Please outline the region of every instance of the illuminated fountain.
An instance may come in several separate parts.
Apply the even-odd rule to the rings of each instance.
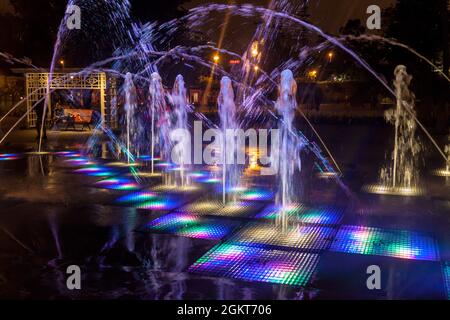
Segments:
[[[136,113],[137,109],[136,94],[136,88],[134,85],[132,75],[131,73],[127,73],[125,79],[124,89],[125,95],[125,103],[124,108],[126,112],[126,135],[127,157],[128,163],[130,163],[130,157],[131,149],[137,142],[135,133],[138,126],[136,122]]]
[[[184,143],[184,139],[186,139],[186,135],[184,134],[188,129],[188,106],[187,93],[183,76],[179,74],[176,78],[171,95],[173,106],[173,112],[175,117],[174,122],[174,132],[179,132],[184,136],[177,136],[178,139],[183,139],[181,143],[175,147],[172,153],[173,161],[180,166],[174,172],[176,176],[174,180],[176,186],[180,187],[184,187],[190,184],[189,177],[186,173],[186,166],[190,159],[190,140]]]
[[[279,216],[277,218],[277,222],[283,229],[287,227],[288,219],[287,211],[289,207],[293,205],[295,201],[295,190],[294,186],[295,176],[294,176],[296,166],[301,171],[301,160],[300,158],[301,144],[296,134],[294,133],[293,122],[297,105],[296,97],[297,93],[297,85],[294,79],[292,71],[286,70],[282,72],[279,89],[279,96],[275,106],[280,116],[279,124],[280,136],[280,148],[277,157],[279,165],[279,179],[278,192],[276,198],[276,203],[281,209]]]
[[[227,191],[230,191],[232,195],[232,202],[236,201],[235,189],[239,186],[239,179],[238,166],[235,164],[237,151],[234,132],[238,127],[236,120],[236,106],[234,100],[234,93],[231,81],[229,77],[223,77],[220,86],[220,91],[218,100],[220,121],[222,136],[221,154],[222,160],[222,201],[224,206],[227,201]],[[227,137],[227,130],[233,131],[233,136]]]
[[[366,187],[368,192],[383,194],[413,196],[421,193],[418,187],[419,179],[419,158],[422,147],[416,133],[417,124],[416,119],[416,112],[414,108],[415,100],[415,95],[408,89],[413,77],[408,74],[405,66],[400,65],[394,70],[395,78],[394,84],[397,99],[396,108],[392,110],[387,111],[385,115],[387,121],[394,124],[395,131],[394,146],[390,163],[387,167],[382,168],[380,172],[380,184]]]
[[[162,82],[162,80],[159,74],[155,72],[151,76],[151,81],[149,89],[151,122],[151,173],[154,174],[156,147],[158,147],[161,159],[164,161],[168,161],[170,159],[171,145],[169,136],[170,132],[169,109],[166,102],[166,94]],[[159,128],[159,134],[156,133]]]

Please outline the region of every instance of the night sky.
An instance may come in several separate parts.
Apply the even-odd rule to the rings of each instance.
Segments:
[[[382,8],[390,7],[396,3],[396,0],[309,0],[309,7],[310,21],[318,26],[328,33],[334,34],[338,33],[340,27],[341,27],[350,19],[358,18],[363,19],[367,17],[366,10],[369,5],[378,5]],[[219,3],[230,3],[226,0],[207,1],[203,0],[193,0],[185,7],[190,8],[212,2]],[[266,7],[270,0],[247,0],[245,1],[237,0],[233,2],[241,4],[250,3]]]

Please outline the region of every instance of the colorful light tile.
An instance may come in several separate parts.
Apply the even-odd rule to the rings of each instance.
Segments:
[[[11,161],[20,159],[22,157],[18,154],[15,154],[10,153],[6,154],[0,154],[0,161]]]
[[[215,247],[202,257],[189,268],[188,272],[217,277],[222,277],[254,282],[260,282],[299,286],[306,286],[309,282],[313,273],[317,266],[319,259],[319,255],[310,253],[296,252],[291,252],[276,250],[272,250],[227,244],[222,244]]]
[[[200,239],[217,240],[221,240],[230,233],[233,229],[237,227],[237,223],[235,222],[217,221],[213,219],[206,219],[183,213],[170,213],[159,218],[148,224],[145,228],[146,230],[150,230],[167,233],[172,233],[181,236]]]
[[[239,202],[229,203],[224,206],[221,202],[217,201],[198,201],[200,202],[195,202],[183,207],[181,211],[198,215],[224,216],[229,217],[247,217],[254,211],[259,208],[250,202]]]
[[[198,179],[199,184],[200,183],[209,184],[217,184],[222,183],[222,179],[219,178],[207,177],[205,178]]]
[[[269,190],[260,188],[249,188],[240,193],[240,199],[246,201],[269,201],[273,199],[274,195],[274,193]]]
[[[187,227],[177,232],[178,235],[193,238],[200,239],[217,240],[221,240],[231,232],[235,227],[231,224],[221,223],[218,222],[214,223],[202,223],[198,225]]]
[[[311,226],[299,226],[301,225],[290,226],[285,230],[278,226],[267,223],[252,223],[245,227],[232,237],[229,241],[235,244],[256,247],[266,247],[289,248],[312,250],[324,250],[329,248],[332,242],[335,233],[335,229],[327,227]]]
[[[140,163],[136,162],[129,163],[125,162],[109,162],[111,163],[107,163],[106,166],[113,167],[123,168],[132,167],[136,167],[140,166]]]
[[[118,177],[114,178],[111,178],[100,181],[95,184],[96,187],[105,189],[116,190],[125,190],[123,191],[137,190],[141,188],[141,186],[134,180]]]
[[[152,160],[152,159],[151,155],[142,155],[137,158],[137,159],[144,162],[151,162]],[[156,157],[155,156],[154,161],[160,161],[161,159],[160,157]]]
[[[88,176],[103,177],[113,176],[113,175],[117,174],[117,172],[101,166],[89,166],[87,167],[75,170],[74,173],[88,175]]]
[[[375,255],[392,257],[404,259],[438,261],[439,259],[439,253],[436,241],[430,236],[414,232],[402,230],[390,230],[360,226],[342,226],[337,234],[335,239],[331,247],[331,251],[367,255]]]
[[[333,207],[311,207],[301,204],[289,206],[286,210],[286,214],[290,221],[299,223],[312,224],[334,225],[339,224],[342,219],[343,215],[343,211],[341,208]],[[272,205],[267,207],[267,208],[255,216],[257,218],[262,219],[275,220],[280,215],[281,209],[279,206]]]
[[[142,203],[143,202],[149,201],[157,198],[157,196],[155,193],[147,191],[140,191],[142,192],[137,192],[127,195],[123,196],[116,200],[117,203],[123,204],[138,205]]]
[[[53,153],[57,156],[66,157],[80,157],[81,155],[80,153],[73,151],[61,151]]]
[[[172,213],[163,216],[151,222],[145,226],[145,229],[150,229],[155,230],[161,232],[176,232],[183,228],[187,227],[192,226],[199,223],[200,218],[195,216],[182,213]]]
[[[70,158],[64,161],[64,163],[74,166],[78,166],[79,167],[84,166],[95,165],[95,163],[88,158],[84,157],[70,157]]]
[[[425,190],[423,188],[417,187],[393,187],[382,185],[375,185],[371,184],[373,185],[367,185],[363,187],[363,191],[370,193],[382,195],[399,196],[420,196],[424,194],[425,194]]]
[[[196,171],[198,172],[191,172],[187,174],[188,177],[195,180],[208,178],[209,177],[209,173],[200,171]]]

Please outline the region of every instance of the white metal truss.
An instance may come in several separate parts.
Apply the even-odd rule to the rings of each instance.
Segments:
[[[61,90],[74,89],[100,90],[100,104],[102,121],[105,121],[107,113],[105,104],[107,84],[107,78],[105,73],[101,72],[93,72],[87,75],[82,75],[66,73],[26,73],[26,79],[28,122],[28,127],[35,127],[37,115],[33,110],[35,105],[39,100],[47,98],[48,108],[47,116],[49,120],[52,114],[51,97],[52,90]],[[112,109],[115,104],[117,91],[116,88],[116,82],[114,78],[109,78],[109,84],[108,97],[111,102],[111,107],[107,109]],[[113,110],[109,110],[107,119],[110,124],[116,123],[117,119],[116,114]]]

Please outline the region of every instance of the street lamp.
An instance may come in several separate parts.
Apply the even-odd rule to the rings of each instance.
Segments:
[[[216,53],[213,57],[213,61],[216,63],[218,63],[220,59],[220,56],[217,54]]]
[[[328,55],[329,61],[331,64],[334,54],[333,52],[329,52]]]

